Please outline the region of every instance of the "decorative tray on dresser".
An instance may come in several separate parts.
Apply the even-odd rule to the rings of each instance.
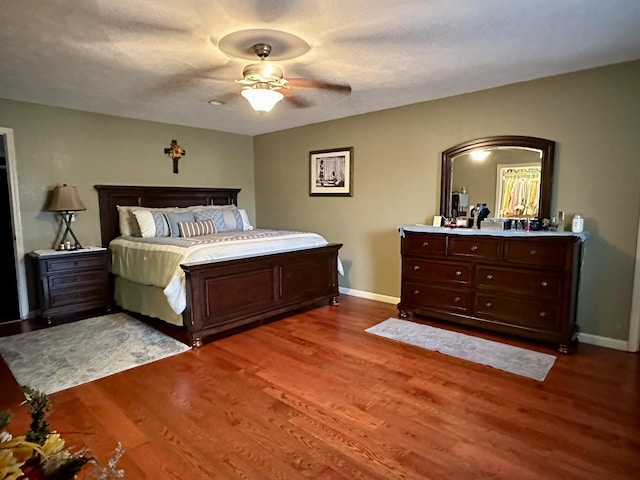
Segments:
[[[583,245],[587,237],[586,233],[575,234],[570,232],[529,232],[500,230],[458,229],[415,225],[400,227],[402,264],[401,287],[401,299],[398,308],[401,319],[415,314],[555,344],[561,353],[570,353],[575,346],[578,330],[576,315]]]

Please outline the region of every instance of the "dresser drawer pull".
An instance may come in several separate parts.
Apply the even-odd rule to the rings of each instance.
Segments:
[[[486,302],[485,306],[488,308],[491,308],[492,307],[492,303],[490,302]]]
[[[535,249],[531,249],[533,250],[530,250],[530,255],[532,255],[532,256],[537,254],[537,251]]]
[[[430,244],[426,241],[425,240],[422,244],[423,247],[428,247],[429,245]]]
[[[414,295],[416,295],[420,294],[420,291],[417,289],[413,291]]]
[[[543,318],[546,316],[546,312],[543,311],[539,313],[539,315],[542,319]]]
[[[458,271],[455,272],[456,276],[461,276],[462,274],[462,272],[458,270]]]
[[[493,279],[493,275],[491,274],[487,274],[486,277],[487,280],[491,280]]]
[[[454,299],[454,303],[459,303],[461,300],[462,299],[458,296],[457,295]]]
[[[414,265],[413,268],[414,271],[416,271],[420,270],[420,266],[418,265]]]
[[[471,246],[470,248],[472,252],[476,252],[478,250],[478,246],[476,245]]]
[[[546,281],[542,281],[541,284],[542,287],[546,287],[548,286],[548,282]]]

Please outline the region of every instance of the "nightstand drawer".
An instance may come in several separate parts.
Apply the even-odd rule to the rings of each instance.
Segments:
[[[49,299],[49,308],[55,308],[72,305],[78,309],[86,303],[90,303],[101,302],[103,305],[107,296],[105,289],[98,285],[96,288],[80,289],[72,289],[62,290],[54,292],[50,292]]]
[[[80,256],[81,254],[68,254],[62,258],[52,259],[46,259],[41,262],[42,274],[55,273],[69,271],[76,271],[80,269],[103,269],[107,264],[107,259],[104,255],[88,256]]]
[[[95,271],[90,271],[82,273],[70,274],[46,277],[48,282],[49,290],[70,289],[79,288],[90,285],[103,285],[108,279],[108,275],[103,269]]]

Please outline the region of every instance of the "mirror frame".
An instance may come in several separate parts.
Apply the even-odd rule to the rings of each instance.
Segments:
[[[525,147],[541,150],[541,173],[540,196],[538,214],[538,219],[550,218],[551,208],[552,186],[555,146],[555,142],[547,139],[527,136],[509,135],[505,136],[493,136],[471,140],[452,147],[442,152],[441,189],[441,196],[440,215],[447,218],[451,207],[453,158],[477,149],[496,147]]]

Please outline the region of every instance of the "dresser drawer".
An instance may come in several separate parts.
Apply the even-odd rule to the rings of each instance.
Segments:
[[[548,242],[505,240],[504,245],[504,261],[515,264],[538,266],[546,268],[562,269],[566,261],[567,245],[556,242],[552,243]]]
[[[537,301],[532,301],[520,298],[477,293],[474,308],[476,314],[486,318],[490,318],[500,320],[509,325],[514,325],[531,329],[536,329],[555,332],[559,331],[561,322],[559,305],[553,302]]]
[[[89,271],[82,273],[59,275],[46,277],[48,284],[50,290],[71,289],[79,288],[89,285],[103,285],[108,279],[108,274],[103,270],[99,270],[95,271]]]
[[[449,289],[432,285],[428,285],[411,282],[403,284],[402,293],[402,303],[440,310],[454,311],[463,313],[469,311],[471,304],[471,296],[470,292],[463,290]]]
[[[428,283],[439,283],[468,285],[471,281],[472,277],[471,273],[472,269],[471,265],[431,261],[415,257],[405,257],[403,267],[403,273],[407,278]]]
[[[52,259],[45,259],[40,261],[41,269],[41,274],[57,273],[67,271],[76,271],[80,269],[94,269],[98,270],[103,269],[108,265],[108,255],[98,255],[94,254],[87,256],[82,256],[82,254],[68,254]]]
[[[449,255],[454,256],[487,261],[494,261],[500,258],[500,253],[501,243],[499,238],[481,238],[470,236],[452,236],[449,240]]]
[[[438,234],[425,235],[423,234],[414,234],[407,232],[402,240],[402,253],[405,255],[440,256],[446,256],[446,236]]]
[[[562,291],[562,275],[555,272],[544,272],[519,269],[515,269],[478,265],[476,272],[475,287],[480,289],[514,293],[530,297],[560,298]]]

